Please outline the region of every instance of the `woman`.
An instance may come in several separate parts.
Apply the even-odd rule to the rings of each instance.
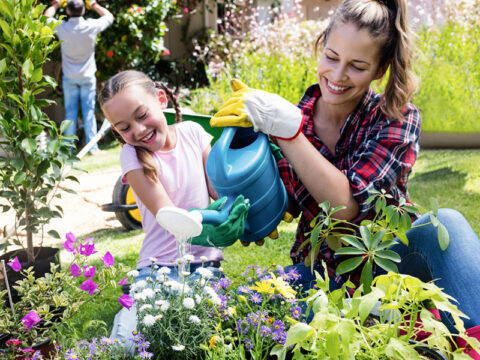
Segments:
[[[212,126],[250,126],[275,138],[286,158],[279,163],[281,175],[289,193],[302,212],[291,256],[307,284],[314,278],[303,263],[309,247],[299,248],[306,239],[305,233],[311,231],[310,222],[319,212],[318,204],[328,200],[332,207],[344,205],[345,209],[335,214],[339,218],[358,223],[362,220],[371,218],[374,211],[373,205],[366,202],[371,190],[386,190],[396,203],[402,197],[408,199],[407,180],[419,151],[420,113],[409,101],[417,85],[411,67],[412,48],[408,26],[405,0],[345,0],[336,12],[327,28],[317,39],[316,48],[318,55],[318,83],[308,88],[297,108],[277,95],[250,89],[240,82],[233,80],[234,95],[211,120]],[[449,231],[451,242],[446,251],[441,251],[434,226],[427,226],[410,230],[408,247],[400,244],[393,249],[403,257],[399,271],[427,280],[437,279],[436,283],[459,301],[459,308],[471,318],[465,322],[468,327],[480,328],[480,314],[475,309],[480,309],[480,264],[474,250],[480,247],[478,238],[466,221],[457,211],[440,210],[439,218]],[[344,280],[334,276],[339,261],[325,243],[318,258],[326,262],[331,279],[332,288],[340,287]],[[372,82],[389,73],[384,94],[376,94],[370,87]],[[413,225],[429,222],[427,218],[420,217]],[[449,319],[443,319],[452,331],[453,325]]]

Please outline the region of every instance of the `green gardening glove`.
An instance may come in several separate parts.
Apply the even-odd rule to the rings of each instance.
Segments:
[[[198,245],[208,247],[226,247],[235,243],[239,237],[243,236],[245,225],[245,221],[247,217],[250,206],[249,200],[245,199],[243,195],[239,195],[235,200],[230,210],[227,220],[218,225],[203,224],[203,230],[199,236],[192,238],[191,245]],[[205,210],[221,210],[227,201],[226,196],[209,205]]]

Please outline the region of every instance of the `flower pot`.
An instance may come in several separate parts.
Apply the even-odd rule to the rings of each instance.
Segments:
[[[34,270],[34,275],[36,278],[44,276],[48,272],[50,271],[50,263],[60,264],[59,253],[59,249],[50,247],[35,247],[33,251],[37,254],[36,259],[33,263],[29,263],[26,250],[21,249],[8,252],[0,256],[0,260],[8,261],[16,256],[17,256],[22,267],[22,269],[26,269],[32,265]],[[15,304],[20,299],[17,293],[13,287],[16,281],[21,280],[23,277],[20,272],[16,272],[8,266],[6,266],[6,270],[11,292],[12,292],[12,300]],[[0,274],[0,289],[5,289],[5,281],[3,271]],[[9,302],[6,298],[6,305],[9,306]]]
[[[429,359],[436,360],[448,360],[447,356],[442,353],[438,350],[429,347],[422,343],[420,343],[414,340],[410,340],[410,344],[420,344],[416,346],[415,347],[414,345],[415,349],[419,355],[424,356]]]
[[[39,351],[43,359],[53,359],[57,358],[56,343],[50,340],[52,339],[48,339],[30,347],[35,351]],[[0,343],[0,354],[7,353],[9,357],[15,360],[25,360],[25,354],[19,351],[15,352],[16,353],[11,353],[12,349],[7,349],[7,345],[4,343],[3,345]],[[10,334],[2,334],[0,337],[0,341],[6,342],[10,338]],[[2,340],[1,340],[1,336],[6,337]]]

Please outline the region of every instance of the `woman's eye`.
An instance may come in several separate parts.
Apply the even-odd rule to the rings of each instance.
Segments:
[[[331,61],[335,61],[338,60],[334,58],[327,55],[326,56],[327,60]]]
[[[355,70],[360,71],[365,71],[365,69],[358,67],[355,65],[353,64],[351,65]]]

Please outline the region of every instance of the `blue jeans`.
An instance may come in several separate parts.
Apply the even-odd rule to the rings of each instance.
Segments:
[[[457,211],[450,209],[440,209],[438,219],[447,228],[450,238],[450,244],[444,252],[440,248],[437,236],[437,229],[431,224],[412,229],[407,234],[409,245],[405,246],[401,241],[390,249],[399,254],[402,260],[398,267],[400,273],[406,274],[417,277],[426,282],[435,279],[435,284],[458,301],[457,307],[471,319],[464,319],[466,329],[480,325],[480,264],[480,240],[464,217]],[[305,290],[311,288],[315,282],[315,277],[302,262],[285,268],[295,267],[302,277],[299,281]],[[453,319],[442,312],[442,320],[451,332],[455,332]],[[427,215],[423,215],[411,225],[416,226],[429,223],[431,218]],[[331,277],[330,282],[330,290],[332,291],[342,286],[342,281],[336,282]],[[321,265],[317,263],[314,268],[323,276],[324,272]],[[383,269],[376,274],[384,273]]]
[[[65,119],[73,122],[65,131],[65,135],[76,135],[76,132],[79,103],[81,103],[82,114],[84,125],[85,140],[87,144],[97,133],[97,124],[95,116],[96,79],[95,76],[82,79],[71,79],[63,76],[63,81],[64,103],[66,112]],[[90,152],[98,150],[97,143],[91,148]]]

